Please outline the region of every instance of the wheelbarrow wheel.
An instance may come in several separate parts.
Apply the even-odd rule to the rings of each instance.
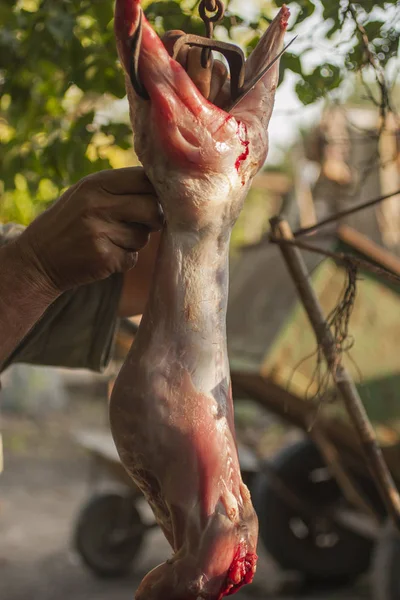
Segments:
[[[346,504],[340,489],[327,468],[316,446],[309,440],[305,440],[286,448],[276,456],[271,465],[284,483],[310,506],[315,508],[312,518],[305,516],[285,502],[273,486],[266,471],[258,474],[253,489],[254,504],[259,518],[261,539],[266,549],[283,569],[302,573],[308,583],[315,584],[341,585],[351,582],[368,570],[374,545],[372,541],[318,516],[318,509],[336,508]],[[359,474],[357,482],[373,501],[379,501],[369,479],[361,480]]]
[[[78,518],[75,530],[75,548],[88,568],[96,575],[103,578],[114,578],[124,576],[128,574],[141,548],[146,528],[136,507],[132,496],[115,493],[109,493],[93,496],[83,508]]]
[[[383,529],[377,543],[375,548],[372,573],[373,589],[373,600],[399,600],[400,596],[400,534],[392,522],[388,522]]]

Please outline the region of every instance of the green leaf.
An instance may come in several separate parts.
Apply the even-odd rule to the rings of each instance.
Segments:
[[[364,25],[364,27],[366,32],[369,40],[371,41],[375,38],[380,37],[383,24],[381,21],[371,21]]]
[[[346,58],[346,68],[351,71],[360,69],[364,65],[366,64],[368,60],[364,44],[361,40],[357,40],[357,42],[354,46],[349,52]]]
[[[283,82],[285,75],[287,69],[288,69],[297,74],[302,75],[302,68],[301,61],[299,56],[291,53],[287,52],[282,56],[280,64],[279,80],[278,87]]]
[[[115,145],[124,150],[132,149],[132,134],[131,129],[128,125],[121,123],[111,123],[102,127],[102,131],[105,135],[113,137]]]
[[[342,77],[340,68],[333,64],[325,63],[314,70],[310,75],[306,75],[302,81],[297,82],[296,87],[296,93],[303,104],[310,104],[323,97],[330,91],[338,87],[342,81]]]
[[[314,13],[316,7],[314,3],[310,0],[298,0],[297,3],[300,7],[300,11],[298,15],[296,20],[296,24],[300,23],[310,16]]]
[[[299,56],[290,52],[286,52],[281,59],[281,64],[284,69],[288,69],[298,74],[302,74],[302,69],[301,60]]]

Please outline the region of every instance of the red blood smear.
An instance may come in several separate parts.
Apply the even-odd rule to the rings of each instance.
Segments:
[[[282,5],[281,14],[281,25],[284,29],[285,28],[287,27],[289,18],[291,13],[290,14],[290,10],[285,4]]]
[[[235,163],[235,168],[239,171],[240,166],[243,161],[246,160],[249,154],[249,141],[245,142],[243,142],[241,143],[245,146],[245,150],[243,152],[238,158]]]
[[[244,147],[244,151],[242,153],[237,159],[235,163],[235,167],[238,172],[242,162],[248,158],[250,150],[249,151],[249,146],[250,142],[247,139],[247,128],[245,124],[239,121],[238,122],[238,128],[237,133],[239,137],[241,143]]]
[[[245,585],[252,583],[256,569],[256,565],[258,558],[256,554],[252,553],[247,553],[245,548],[239,547],[228,573],[224,588],[217,600],[221,600],[225,597],[234,594]]]

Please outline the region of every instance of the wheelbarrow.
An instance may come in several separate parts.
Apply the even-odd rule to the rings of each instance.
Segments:
[[[79,431],[74,436],[77,445],[89,453],[91,460],[91,473],[95,475],[97,481],[104,478],[110,484],[105,491],[92,492],[80,510],[74,529],[74,546],[83,562],[95,575],[105,578],[122,577],[128,573],[140,553],[146,534],[156,526],[155,521],[147,521],[140,506],[142,494],[129,477],[121,464],[110,433],[101,431]]]
[[[387,511],[371,475],[360,443],[352,428],[341,420],[321,415],[312,430],[310,424],[314,418],[313,408],[309,402],[291,393],[266,377],[253,373],[232,371],[233,397],[251,399],[286,423],[304,432],[304,439],[284,448],[272,460],[261,462],[252,482],[252,495],[260,523],[260,537],[264,547],[283,570],[300,572],[308,583],[332,586],[340,586],[351,583],[370,570],[372,575],[373,600],[400,600],[400,534],[389,520]],[[397,485],[400,486],[400,444],[383,447],[384,457]]]

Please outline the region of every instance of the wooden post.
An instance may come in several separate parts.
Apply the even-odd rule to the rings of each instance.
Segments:
[[[398,126],[394,114],[390,112],[387,114],[386,126],[381,135],[379,140],[380,160],[380,182],[382,194],[390,193],[398,187],[400,176],[400,155],[397,148],[396,134],[398,130]],[[400,252],[400,194],[389,199],[379,207],[377,214],[378,221],[384,243],[387,247],[398,255]]]
[[[356,387],[349,373],[342,363],[337,361],[335,350],[335,341],[327,323],[317,296],[310,282],[310,277],[300,251],[294,245],[281,243],[280,247],[284,260],[292,278],[316,336],[318,343],[321,347],[337,388],[341,394],[348,412],[364,449],[372,477],[377,485],[388,512],[400,531],[400,497],[377,440],[376,436]],[[284,240],[293,240],[293,235],[288,222],[278,216],[270,220],[273,237]]]

